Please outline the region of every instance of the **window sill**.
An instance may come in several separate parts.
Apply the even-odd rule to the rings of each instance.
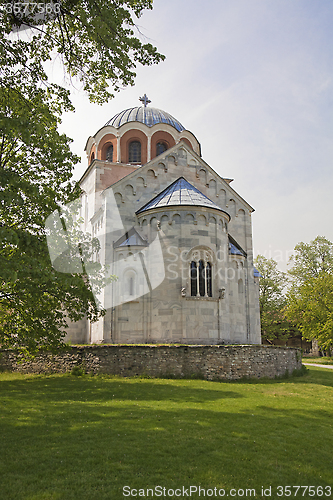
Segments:
[[[206,297],[202,296],[198,297],[190,296],[185,296],[187,297],[183,297],[187,300],[202,301],[211,301],[218,302],[219,300],[218,298],[210,297]]]

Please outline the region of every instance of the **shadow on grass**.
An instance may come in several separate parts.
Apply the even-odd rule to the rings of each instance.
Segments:
[[[123,498],[122,487],[129,484],[134,488],[153,487],[160,484],[172,488],[195,484],[210,487],[239,488],[252,487],[258,490],[264,485],[310,484],[323,486],[332,484],[332,405],[328,399],[327,408],[319,399],[311,399],[306,391],[301,402],[287,390],[289,385],[301,389],[307,384],[332,386],[333,374],[316,370],[301,378],[284,380],[285,391],[279,381],[264,382],[265,394],[258,385],[235,384],[232,391],[229,384],[200,381],[118,379],[103,377],[44,376],[0,382],[2,400],[0,424],[2,443],[0,461],[1,493],[6,500],[106,500]],[[323,399],[330,396],[325,388],[318,387]],[[273,389],[274,383],[281,392],[276,398]]]
[[[0,388],[4,391],[9,391],[18,397],[25,395],[28,385],[35,398],[45,401],[68,401],[75,400],[78,396],[82,401],[91,399],[98,403],[111,401],[115,398],[119,400],[155,401],[194,402],[201,403],[228,398],[239,398],[244,397],[237,392],[229,390],[227,386],[216,388],[212,382],[210,388],[207,384],[204,388],[190,386],[190,381],[181,380],[188,386],[183,387],[175,380],[171,383],[165,383],[163,379],[116,378],[104,376],[92,376],[77,377],[68,375],[63,376],[51,375],[28,379],[0,381]],[[59,387],[59,379],[62,382]]]

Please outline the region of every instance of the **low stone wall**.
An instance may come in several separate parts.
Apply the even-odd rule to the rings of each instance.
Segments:
[[[235,380],[245,377],[252,378],[283,376],[288,371],[290,375],[295,369],[300,369],[302,365],[300,349],[276,346],[251,345],[237,346],[216,346],[180,345],[174,346],[152,345],[102,345],[98,346],[74,346],[56,355],[42,354],[30,361],[19,362],[15,352],[8,350],[0,350],[0,370],[17,371],[24,373],[62,373],[69,372],[75,367],[83,367],[85,371],[95,374],[99,373],[126,376],[146,375],[156,377],[164,376],[185,377],[202,377],[206,379]]]

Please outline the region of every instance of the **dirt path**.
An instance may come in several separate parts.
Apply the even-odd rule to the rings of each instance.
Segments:
[[[328,365],[312,363],[303,362],[302,364],[306,365],[307,366],[315,366],[324,368],[333,369],[333,365]]]

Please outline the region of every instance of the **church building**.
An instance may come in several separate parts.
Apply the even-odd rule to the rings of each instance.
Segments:
[[[109,266],[109,274],[116,277],[103,291],[99,298],[107,313],[95,324],[85,319],[69,325],[66,339],[76,343],[156,343],[217,344],[261,344],[260,325],[258,273],[253,266],[252,228],[251,215],[254,210],[231,186],[232,179],[222,177],[201,158],[201,148],[197,138],[169,113],[150,106],[146,94],[141,99],[142,106],[126,109],[112,117],[86,144],[88,167],[80,181],[83,194],[81,210],[84,230],[100,240],[100,250],[96,256],[98,262]]]

